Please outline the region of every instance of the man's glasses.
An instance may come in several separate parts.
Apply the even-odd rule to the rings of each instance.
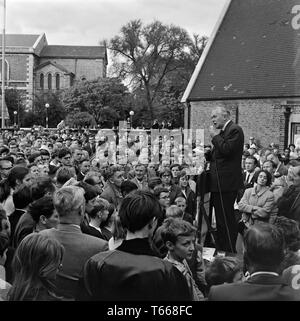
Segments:
[[[14,167],[8,167],[6,168],[1,168],[1,170],[10,170]]]

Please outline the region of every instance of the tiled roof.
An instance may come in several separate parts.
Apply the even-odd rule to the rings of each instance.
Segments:
[[[292,13],[294,6],[300,3],[296,0],[231,0],[227,10],[216,34],[202,63],[199,62],[198,71],[194,76],[195,82],[191,81],[184,96],[189,100],[206,100],[259,98],[270,97],[283,97],[300,96],[300,16],[296,17],[296,13]],[[292,21],[299,23],[299,29],[295,31]]]
[[[6,34],[5,37],[5,42],[7,47],[16,47],[14,46],[21,47],[26,47],[30,48],[33,47],[34,44],[40,35],[12,34]],[[0,44],[2,44],[2,33],[0,36]]]
[[[40,69],[50,64],[54,66],[59,69],[65,73],[71,73],[70,71],[65,68],[65,67],[61,65],[51,61],[46,61],[48,62],[45,62],[37,66],[35,69],[36,70]]]
[[[59,58],[57,57],[64,58],[70,57],[75,58],[102,58],[106,59],[106,51],[104,46],[73,46],[53,45],[49,45],[44,47],[40,55],[40,57]]]

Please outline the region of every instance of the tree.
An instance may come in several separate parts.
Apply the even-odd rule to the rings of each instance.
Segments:
[[[62,103],[61,97],[58,93],[52,92],[46,92],[48,93],[40,94],[35,97],[33,109],[33,113],[38,116],[38,124],[45,126],[46,124],[46,112],[48,115],[48,126],[53,128],[57,126],[60,121],[66,117],[66,111]],[[47,112],[45,106],[47,102],[49,106]]]
[[[7,88],[5,91],[5,100],[7,107],[10,119],[10,122],[13,123],[14,121],[14,113],[15,111],[19,114],[17,114],[18,120],[22,123],[25,114],[25,110],[23,102],[24,100],[24,95],[25,93],[12,87],[13,88]]]
[[[96,122],[103,125],[112,126],[112,125],[116,119],[120,119],[124,120],[132,104],[130,95],[126,87],[116,78],[101,78],[91,81],[82,81],[78,82],[72,87],[64,91],[62,100],[68,113],[77,112],[87,112],[92,115]]]
[[[134,91],[139,89],[139,93],[143,93],[150,115],[152,121],[154,117],[154,105],[159,102],[163,93],[169,75],[174,74],[179,70],[184,70],[184,64],[189,55],[194,56],[198,53],[199,45],[199,37],[194,38],[197,42],[193,41],[185,30],[179,27],[172,25],[165,25],[158,21],[155,21],[143,27],[141,20],[133,20],[121,28],[120,35],[114,37],[110,42],[108,48],[112,51],[114,62],[114,71],[120,77],[129,79],[130,83]]]

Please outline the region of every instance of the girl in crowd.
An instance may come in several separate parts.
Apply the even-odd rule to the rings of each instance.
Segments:
[[[16,251],[13,262],[14,280],[11,288],[8,294],[9,301],[57,301],[62,299],[54,295],[53,291],[54,289],[52,282],[56,277],[57,273],[61,267],[64,250],[63,246],[56,240],[47,236],[37,233],[33,233],[26,236],[21,242]]]
[[[7,178],[7,179],[4,180],[0,182],[0,201],[3,208],[8,216],[12,213],[13,213],[15,209],[12,197],[14,190],[19,186],[23,184],[29,186],[30,186],[32,182],[31,175],[28,168],[21,166],[16,166],[11,169],[11,170]]]

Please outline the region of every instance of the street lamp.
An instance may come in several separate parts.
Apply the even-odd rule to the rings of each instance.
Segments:
[[[133,126],[133,121],[134,111],[131,110],[129,113],[130,117],[131,129]]]
[[[18,112],[16,111],[13,112],[14,116],[14,125],[15,129],[16,127],[17,123],[16,125],[16,120]]]
[[[51,106],[47,103],[45,104],[46,112],[46,128],[48,128],[48,108]]]

